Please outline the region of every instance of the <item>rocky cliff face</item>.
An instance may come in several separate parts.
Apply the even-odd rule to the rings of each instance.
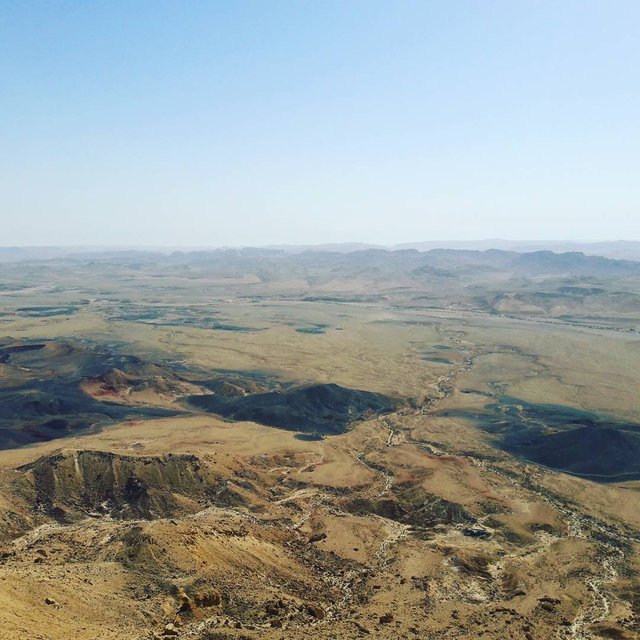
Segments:
[[[127,456],[103,451],[65,451],[60,453],[44,456],[34,462],[19,468],[21,475],[14,483],[14,491],[38,511],[63,522],[70,522],[90,515],[124,519],[153,519],[171,517],[195,512],[211,504],[226,506],[242,504],[242,498],[229,487],[225,479],[213,472],[194,455]]]

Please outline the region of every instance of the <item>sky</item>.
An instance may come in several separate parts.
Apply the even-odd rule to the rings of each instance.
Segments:
[[[382,244],[436,240],[499,238],[514,240],[640,240],[640,3],[636,0],[420,0],[331,0],[121,1],[1,0],[0,13],[0,245],[140,245],[230,246],[358,241]]]

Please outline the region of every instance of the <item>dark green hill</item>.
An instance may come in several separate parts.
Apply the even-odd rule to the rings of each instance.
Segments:
[[[497,446],[522,458],[551,468],[601,482],[614,482],[640,479],[640,425],[628,422],[617,421],[611,417],[567,406],[530,403],[506,396],[486,407],[484,412],[447,411],[442,414],[472,419],[478,427],[491,434]]]
[[[539,434],[529,442],[510,447],[514,452],[542,465],[596,480],[611,481],[633,480],[640,479],[640,434],[615,428],[590,425],[548,435]]]
[[[359,390],[348,389],[335,384],[316,384],[295,388],[281,392],[268,392],[239,397],[225,397],[217,395],[192,396],[188,401],[190,405],[235,421],[251,421],[270,426],[307,433],[330,434],[344,433],[350,423],[368,416],[393,410],[397,405],[397,401],[380,394]]]

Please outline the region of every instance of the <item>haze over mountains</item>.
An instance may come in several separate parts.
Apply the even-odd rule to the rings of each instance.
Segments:
[[[523,253],[542,251],[551,251],[555,253],[580,252],[589,255],[625,260],[640,260],[640,241],[577,242],[573,241],[513,241],[496,239],[473,241],[423,241],[404,243],[393,245],[380,245],[355,242],[349,242],[311,245],[270,245],[263,247],[254,247],[278,251],[288,254],[314,251],[348,253],[370,249],[379,249],[391,251],[411,249],[423,252],[439,249],[448,249],[474,251],[485,251],[493,249]],[[141,253],[168,254],[175,252],[188,252],[217,251],[231,249],[241,249],[241,247],[217,247],[213,246],[189,247],[105,246],[50,246],[0,246],[0,262],[49,259],[73,257],[99,257]]]

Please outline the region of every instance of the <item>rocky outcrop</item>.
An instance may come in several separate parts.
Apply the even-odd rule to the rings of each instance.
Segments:
[[[194,455],[133,456],[101,451],[65,451],[41,457],[34,462],[19,468],[22,475],[14,483],[14,491],[34,505],[38,511],[65,523],[87,515],[98,517],[105,515],[119,519],[143,518],[150,519],[173,516],[196,511],[209,504],[226,506],[242,504],[240,496],[229,488],[226,481],[205,465]]]
[[[289,389],[281,392],[260,393],[237,397],[215,395],[200,395],[189,398],[189,405],[209,412],[218,414],[234,421],[251,421],[266,425],[294,431],[327,435],[343,433],[351,423],[369,416],[391,411],[397,407],[398,401],[381,394],[347,388],[334,384],[316,384]]]

